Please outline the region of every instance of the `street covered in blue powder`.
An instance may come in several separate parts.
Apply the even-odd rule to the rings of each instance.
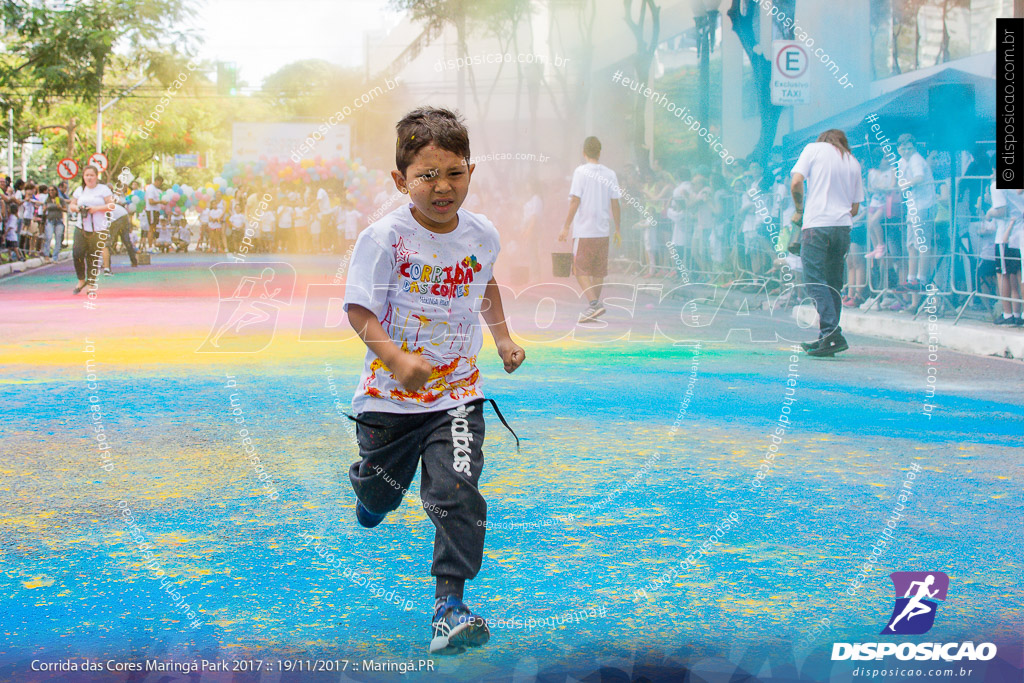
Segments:
[[[1024,0],[310,0],[7,0],[0,15],[0,683],[285,683],[370,681],[716,683],[1024,683],[1024,390],[1024,154],[1019,80],[1024,70]]]

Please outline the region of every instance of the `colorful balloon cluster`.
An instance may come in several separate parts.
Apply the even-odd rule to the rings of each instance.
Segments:
[[[186,184],[175,184],[161,193],[160,201],[169,207],[202,210],[223,199],[233,197],[236,192],[236,186],[251,185],[257,182],[272,186],[293,184],[299,186],[326,180],[336,180],[344,186],[346,197],[354,201],[361,210],[369,209],[371,200],[381,191],[390,187],[390,177],[387,172],[379,170],[368,170],[359,159],[349,161],[342,159],[326,160],[319,156],[312,159],[303,159],[298,163],[280,162],[277,157],[263,158],[256,162],[245,162],[229,161],[224,167],[220,175],[201,187],[194,188]],[[128,210],[134,213],[143,212],[146,203],[144,190],[139,189],[126,196]]]
[[[193,207],[202,210],[224,197],[233,197],[236,191],[223,176],[217,176],[213,181],[197,189],[186,184],[180,185],[176,183],[161,193],[160,202],[170,207],[177,207],[183,210]],[[145,209],[145,191],[140,189],[134,191],[126,197],[127,207],[130,212],[139,213]]]
[[[284,183],[306,184],[329,180],[339,181],[345,186],[347,196],[357,201],[372,199],[380,185],[386,183],[389,176],[385,171],[367,169],[360,158],[352,160],[338,159],[326,159],[318,155],[310,159],[301,159],[297,163],[290,160],[281,161],[275,156],[269,157],[261,156],[259,161],[248,162],[228,161],[221,174],[230,185],[249,185],[257,181],[273,185]]]

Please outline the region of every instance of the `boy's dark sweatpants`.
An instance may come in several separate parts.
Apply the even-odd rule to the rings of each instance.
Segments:
[[[486,524],[486,503],[477,487],[483,465],[482,447],[485,434],[482,398],[449,410],[410,414],[364,412],[359,414],[356,431],[361,460],[351,466],[349,474],[356,496],[370,512],[380,514],[397,509],[422,460],[420,495],[424,508],[436,529],[431,575],[473,579],[481,568]]]

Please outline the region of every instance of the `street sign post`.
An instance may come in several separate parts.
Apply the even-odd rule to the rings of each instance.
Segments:
[[[801,44],[794,41],[778,40],[773,42],[773,53],[771,83],[771,100],[775,106],[785,106],[810,103],[810,79],[808,73],[809,58],[806,48]]]
[[[64,158],[57,164],[57,172],[60,177],[65,180],[71,180],[77,175],[79,168],[77,162],[70,158]]]
[[[105,154],[98,152],[89,157],[89,164],[97,166],[101,171],[106,172],[109,162]]]

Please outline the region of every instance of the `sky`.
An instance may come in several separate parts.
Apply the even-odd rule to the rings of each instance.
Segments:
[[[235,62],[240,69],[239,78],[249,86],[260,86],[264,78],[288,63],[304,59],[322,59],[344,66],[362,66],[364,61],[363,31],[387,28],[395,23],[397,15],[387,10],[387,0],[206,0],[199,6],[194,28],[204,41],[198,53],[201,59]]]

